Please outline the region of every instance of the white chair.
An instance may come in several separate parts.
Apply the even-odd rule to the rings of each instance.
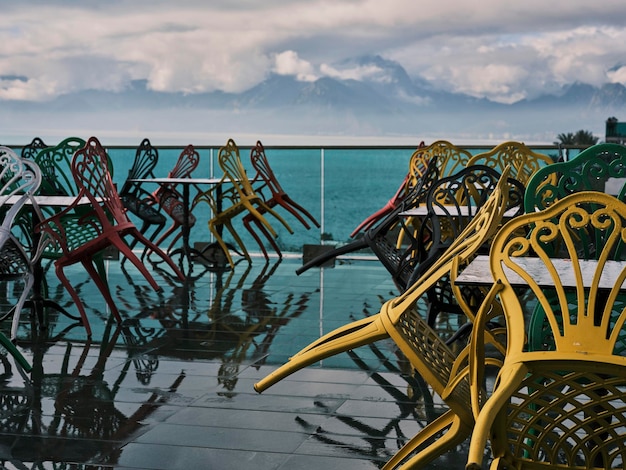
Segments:
[[[27,244],[28,250],[24,247],[25,241],[23,237],[31,237],[32,233],[23,232],[20,238],[14,229],[24,206],[38,189],[41,182],[41,173],[38,165],[29,160],[22,160],[14,151],[7,147],[0,147],[0,221],[0,280],[9,282],[23,280],[24,287],[16,305],[9,313],[13,313],[11,332],[11,340],[15,341],[21,311],[34,283],[34,264],[39,250],[31,243]],[[14,351],[9,351],[14,355]]]

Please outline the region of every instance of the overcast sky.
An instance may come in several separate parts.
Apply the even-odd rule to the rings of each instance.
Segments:
[[[412,76],[425,78],[443,89],[508,102],[554,90],[568,83],[579,81],[596,85],[611,82],[626,83],[626,6],[623,0],[551,0],[504,1],[500,0],[325,0],[303,1],[277,0],[139,0],[39,1],[3,0],[0,28],[0,100],[44,100],[83,89],[122,90],[134,79],[145,79],[153,91],[194,93],[220,90],[237,93],[253,86],[272,73],[297,75],[304,81],[327,75],[357,78],[377,71],[342,65],[342,61],[369,53],[399,62]]]

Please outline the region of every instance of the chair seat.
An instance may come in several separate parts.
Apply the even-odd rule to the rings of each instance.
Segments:
[[[30,260],[28,260],[25,256],[24,250],[18,244],[13,237],[9,237],[0,251],[0,279],[4,280],[9,279],[23,277],[31,270]]]
[[[132,195],[120,196],[125,207],[132,213],[138,217],[143,221],[146,221],[151,224],[160,224],[166,222],[166,218],[156,209],[151,205],[142,200],[137,198]]]
[[[185,206],[173,193],[171,197],[167,196],[161,199],[161,205],[163,209],[178,225],[182,226],[186,224],[190,227],[195,226],[196,218],[190,211],[187,215],[187,219],[185,219]]]
[[[106,248],[111,245],[111,236],[117,235],[122,239],[127,232],[136,228],[132,222],[120,223],[115,226],[115,230],[110,232],[103,232],[97,229],[93,225],[87,224],[81,224],[75,218],[71,218],[62,220],[66,227],[71,223],[76,229],[65,232],[71,236],[66,237],[68,249],[71,250],[63,255],[65,265],[85,259],[86,253],[93,253]]]

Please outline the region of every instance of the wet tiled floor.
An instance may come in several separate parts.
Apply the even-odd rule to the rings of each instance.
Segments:
[[[0,459],[6,468],[71,468],[267,470],[326,469],[379,469],[398,447],[443,410],[437,399],[432,397],[416,377],[406,374],[406,365],[390,342],[381,342],[333,357],[296,373],[259,395],[254,391],[253,384],[321,334],[357,318],[377,312],[382,302],[397,292],[386,271],[376,260],[339,261],[334,268],[314,269],[296,277],[300,257],[279,260],[254,259],[252,264],[240,263],[231,271],[216,273],[196,264],[190,280],[184,285],[157,268],[154,273],[163,290],[156,293],[131,265],[122,270],[119,261],[108,261],[109,283],[124,320],[121,328],[107,320],[109,316],[100,294],[79,267],[66,270],[85,302],[94,333],[88,342],[83,328],[65,316],[49,311],[49,329],[41,333],[24,311],[17,344],[34,367],[31,374],[22,374],[11,357],[2,356],[0,427]],[[48,294],[73,314],[78,312],[50,269],[47,274]],[[463,452],[450,452],[428,468],[463,468]]]

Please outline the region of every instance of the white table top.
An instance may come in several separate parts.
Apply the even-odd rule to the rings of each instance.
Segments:
[[[215,177],[211,178],[177,178],[159,177],[157,178],[151,178],[133,179],[130,181],[137,182],[146,182],[162,184],[219,184],[223,179]]]
[[[483,285],[492,285],[494,281],[490,270],[489,255],[479,255],[470,263],[456,279],[456,284]],[[514,260],[529,273],[539,286],[554,286],[553,281],[543,261],[535,257],[518,257]],[[609,260],[605,264],[599,286],[603,289],[612,289],[620,273],[626,266],[626,262]],[[568,259],[552,259],[553,263],[560,277],[561,281],[565,287],[576,287],[576,282],[572,267],[572,261]],[[579,260],[582,272],[583,284],[586,287],[590,286],[598,264],[596,260]],[[504,269],[511,285],[518,287],[528,286],[521,277],[506,268]]]
[[[442,206],[434,206],[433,209],[435,215],[444,216],[450,215],[452,216],[457,215],[466,216],[470,213],[470,208],[466,206],[445,206],[445,210]],[[401,212],[400,215],[405,217],[418,216],[428,216],[428,208],[424,205],[420,205],[420,206]],[[508,210],[504,213],[504,217],[510,218],[515,216],[519,210],[518,208],[513,208]],[[477,208],[475,206],[471,206],[471,214],[473,215],[477,212]]]
[[[73,196],[60,196],[34,195],[33,197],[37,205],[42,206],[66,207],[72,204],[77,198]],[[12,195],[7,198],[0,198],[1,204],[13,205],[24,196],[22,195]],[[91,204],[90,200],[86,197],[82,197],[78,202],[79,205],[87,205]],[[31,204],[31,200],[29,197],[26,201],[27,206]]]

